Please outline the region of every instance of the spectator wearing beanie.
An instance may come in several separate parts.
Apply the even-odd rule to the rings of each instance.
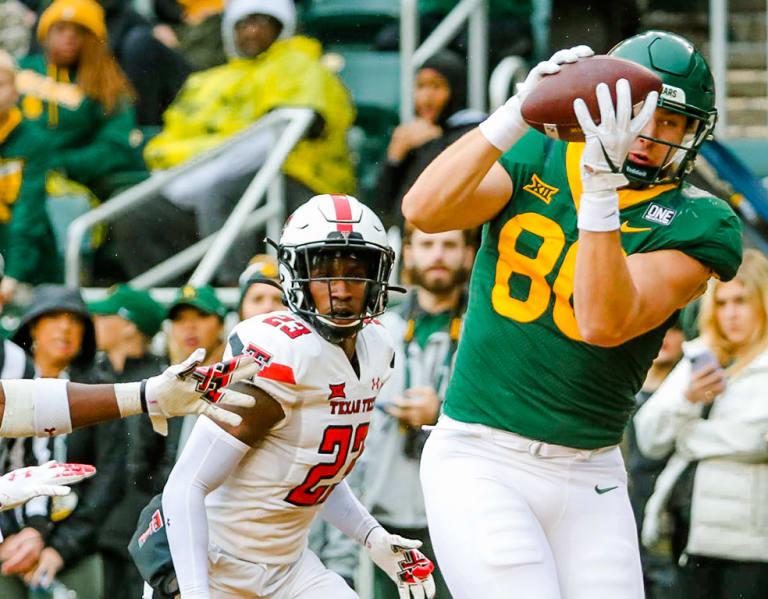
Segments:
[[[402,124],[394,130],[387,152],[387,156],[378,179],[377,210],[386,226],[397,224],[402,228],[401,201],[405,193],[423,170],[442,150],[479,123],[485,115],[475,110],[467,109],[467,75],[465,61],[456,54],[444,49],[426,61],[416,74],[414,92],[415,117],[411,122]]]
[[[134,91],[107,46],[107,35],[103,8],[94,0],[56,0],[41,14],[36,35],[44,50],[42,54],[29,56],[21,60],[17,81],[24,116],[46,140],[51,154],[51,167],[64,172],[67,177],[92,189],[104,188],[103,178],[120,171],[144,169],[139,148],[143,138],[136,126],[133,104]]]
[[[190,75],[176,99],[163,116],[163,131],[148,142],[143,154],[150,169],[168,169],[216,146],[276,108],[298,106],[311,108],[319,117],[307,136],[295,146],[283,164],[283,172],[286,176],[286,213],[290,213],[312,195],[324,193],[353,193],[355,188],[354,170],[346,142],[346,134],[354,120],[354,110],[348,92],[338,77],[321,63],[322,49],[319,41],[295,34],[296,16],[293,0],[233,0],[226,5],[222,29],[223,43],[229,57],[227,64]],[[140,274],[170,254],[174,240],[158,233],[184,220],[177,213],[193,215],[197,235],[202,239],[220,229],[260,166],[264,163],[276,140],[275,130],[268,130],[243,140],[213,160],[168,185],[163,193],[172,207],[155,204],[157,212],[144,214],[139,226],[129,228],[125,223],[118,230],[118,244],[133,253],[125,271],[131,276]],[[233,284],[246,261],[260,248],[243,237],[217,272],[218,284]],[[170,247],[158,257],[158,242]]]
[[[249,264],[239,277],[240,297],[238,308],[238,314],[241,321],[262,314],[285,309],[282,299],[282,289],[279,284],[277,260],[273,257],[265,254],[258,254],[250,260]]]

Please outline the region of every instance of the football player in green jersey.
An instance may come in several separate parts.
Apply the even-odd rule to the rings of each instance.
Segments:
[[[684,37],[653,30],[623,41],[610,52],[653,69],[662,78],[663,91],[650,93],[642,106],[632,107],[628,82],[618,81],[615,107],[606,84],[596,86],[601,118],[597,127],[580,99],[573,104],[587,142],[565,144],[529,130],[519,111],[523,98],[545,76],[558,72],[561,65],[593,54],[585,45],[563,50],[533,69],[516,95],[432,162],[403,199],[403,215],[421,229],[430,232],[485,225],[472,276],[466,323],[443,413],[423,452],[421,474],[429,524],[437,558],[454,599],[520,597],[543,599],[642,599],[643,591],[636,532],[626,487],[626,472],[618,445],[645,375],[679,309],[703,292],[710,277],[732,279],[741,260],[741,223],[727,204],[684,182],[702,142],[713,130],[716,119],[713,78],[704,59]]]

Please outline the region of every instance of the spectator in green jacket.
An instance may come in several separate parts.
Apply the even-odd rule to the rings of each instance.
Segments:
[[[59,282],[62,272],[60,261],[45,207],[45,180],[47,153],[46,141],[30,123],[23,121],[21,112],[16,105],[18,97],[15,84],[16,65],[10,55],[0,49],[0,252],[4,255],[6,263],[6,275],[0,283],[0,301],[4,303],[12,300],[19,281],[35,285],[46,282]]]
[[[103,189],[103,179],[114,172],[143,170],[140,148],[143,136],[136,126],[133,101],[136,94],[108,48],[103,8],[94,0],[55,0],[41,15],[36,35],[44,50],[43,54],[28,56],[20,61],[20,71],[17,76],[17,86],[22,96],[21,105],[24,117],[33,123],[52,151],[51,167],[63,171],[67,177],[96,190]]]

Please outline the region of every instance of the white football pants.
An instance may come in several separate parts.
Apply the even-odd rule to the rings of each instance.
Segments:
[[[209,552],[209,566],[210,598],[215,599],[358,599],[358,596],[338,574],[326,568],[312,551],[306,549],[298,560],[292,564],[278,565],[257,564],[239,559],[210,547]],[[145,583],[144,599],[151,599],[152,595],[151,587]]]
[[[438,564],[455,599],[644,599],[636,526],[628,497],[626,470],[618,447],[588,451],[547,444],[478,424],[465,424],[443,416],[426,443],[421,462],[421,476],[430,532]]]

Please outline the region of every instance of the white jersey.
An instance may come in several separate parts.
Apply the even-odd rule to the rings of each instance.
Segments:
[[[310,527],[316,513],[332,490],[351,470],[362,453],[377,393],[390,376],[394,354],[393,345],[383,326],[375,321],[362,328],[357,337],[356,350],[360,371],[358,378],[343,349],[325,340],[303,319],[291,312],[281,311],[255,317],[238,324],[230,336],[225,358],[248,351],[261,353],[268,365],[251,381],[281,404],[285,416],[256,448],[250,450],[224,483],[206,497],[206,504],[211,542],[231,555],[251,562],[279,564],[296,561],[306,545]]]

